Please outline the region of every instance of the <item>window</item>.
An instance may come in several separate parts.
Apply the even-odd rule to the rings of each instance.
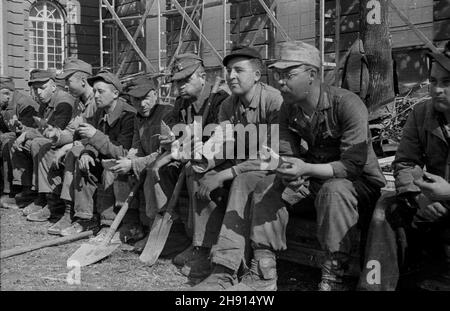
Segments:
[[[49,1],[38,1],[30,7],[29,22],[30,46],[30,65],[31,69],[37,68],[42,69],[62,69],[62,65],[64,56],[64,17],[62,12],[56,5]]]

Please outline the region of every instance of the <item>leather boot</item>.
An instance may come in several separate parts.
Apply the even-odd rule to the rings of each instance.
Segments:
[[[190,289],[192,291],[222,291],[232,287],[238,283],[236,272],[222,265],[214,264],[213,269],[210,275],[204,280],[200,283]]]
[[[246,271],[246,272],[242,278],[241,282],[238,286],[243,290],[258,291],[277,291],[277,277],[276,260],[276,256],[274,252],[268,249],[254,249],[254,258],[252,259],[250,269]]]
[[[71,202],[66,201],[65,204],[65,210],[64,214],[60,219],[60,220],[53,225],[47,230],[48,234],[57,235],[61,235],[61,230],[62,230],[71,226],[72,220],[71,214],[72,212],[72,206]]]
[[[349,257],[347,254],[341,253],[330,253],[327,258],[322,265],[322,274],[321,281],[318,286],[318,291],[345,291],[349,290],[343,281],[343,277],[346,269]]]
[[[193,256],[185,264],[181,269],[181,273],[186,276],[192,278],[204,278],[208,276],[211,272],[211,263],[209,257],[210,249],[205,247],[194,247],[193,252]]]

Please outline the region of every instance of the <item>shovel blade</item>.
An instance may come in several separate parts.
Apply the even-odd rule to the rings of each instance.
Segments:
[[[161,253],[164,247],[172,225],[173,221],[170,214],[166,213],[165,212],[164,216],[158,215],[155,218],[151,228],[147,242],[144,249],[139,257],[140,261],[150,266],[154,264],[157,260]]]
[[[72,255],[67,261],[67,266],[71,267],[76,266],[82,267],[87,266],[94,263],[99,261],[107,257],[117,249],[120,245],[120,243],[117,243],[105,245],[89,243],[83,243]]]

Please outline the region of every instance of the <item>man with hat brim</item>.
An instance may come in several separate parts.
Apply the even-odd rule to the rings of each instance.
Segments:
[[[125,94],[130,96],[131,103],[138,113],[135,124],[132,147],[128,152],[127,156],[116,161],[115,165],[110,168],[112,172],[119,175],[128,175],[130,179],[135,180],[141,178],[150,178],[145,174],[146,168],[150,166],[159,154],[159,137],[161,133],[161,121],[173,108],[172,104],[161,101],[158,96],[159,84],[157,78],[140,77],[134,79],[127,87]],[[140,240],[144,241],[144,232],[143,225],[148,228],[149,222],[145,212],[146,200],[145,198],[149,193],[142,187],[139,191],[123,220],[120,230],[121,240],[130,242]]]
[[[0,198],[0,206],[4,202],[6,203],[5,207],[7,207],[8,203],[15,203],[14,200],[15,193],[14,189],[10,189],[10,181],[12,180],[11,171],[11,163],[7,161],[10,159],[9,155],[2,157],[2,153],[9,154],[9,150],[5,149],[7,142],[13,140],[17,137],[15,133],[20,133],[23,127],[34,127],[34,121],[33,116],[37,115],[38,105],[27,93],[15,89],[15,84],[13,78],[0,76],[0,104],[1,108],[0,125],[0,143],[2,164],[5,168],[2,172],[2,184],[6,178],[5,187],[4,189],[2,185],[3,193],[2,198]]]
[[[61,198],[66,201],[73,202],[74,219],[70,227],[65,228],[60,231],[60,235],[66,236],[89,230],[97,230],[99,223],[96,211],[100,217],[100,225],[110,225],[116,216],[113,210],[115,205],[120,205],[125,200],[115,191],[114,182],[115,176],[111,171],[104,169],[102,164],[103,160],[116,159],[126,156],[131,146],[133,135],[136,110],[132,107],[120,96],[123,86],[116,75],[107,71],[101,71],[96,76],[86,79],[93,88],[95,101],[98,106],[91,124],[85,122],[78,126],[76,133],[82,140],[84,147],[78,159],[72,158],[73,163],[68,163],[73,178],[64,178],[61,193]],[[127,181],[127,176],[118,176],[119,181]],[[94,209],[94,199],[97,204]]]
[[[38,173],[37,158],[41,149],[46,148],[51,145],[51,140],[47,139],[44,134],[48,130],[56,127],[61,129],[65,129],[69,122],[72,114],[74,102],[74,98],[64,91],[56,87],[55,82],[55,72],[52,70],[35,69],[30,72],[30,79],[28,83],[32,90],[40,105],[39,107],[38,116],[35,120],[37,128],[26,128],[18,138],[14,142],[11,147],[10,155],[11,159],[13,176],[12,184],[22,186],[23,190],[23,200],[18,201],[16,195],[17,207],[24,207],[34,202],[38,205],[43,207],[52,208],[47,206],[46,195],[37,195],[38,186],[37,177]],[[60,206],[54,206],[55,209]]]
[[[71,57],[66,59],[63,66],[63,72],[56,77],[65,82],[69,93],[76,98],[71,120],[65,129],[60,129],[56,127],[49,127],[44,134],[47,138],[52,140],[53,144],[40,151],[37,162],[38,164],[38,189],[40,194],[45,194],[52,197],[52,201],[56,204],[65,205],[63,201],[59,198],[64,171],[64,167],[60,167],[59,162],[69,150],[74,156],[78,156],[82,149],[81,143],[73,148],[74,134],[79,125],[84,122],[90,123],[96,110],[96,106],[92,87],[87,83],[87,79],[92,76],[92,68],[90,64],[76,58]],[[43,221],[50,217],[48,210],[43,209],[39,206],[32,203],[25,208],[23,212],[31,219],[39,219]],[[47,231],[51,234],[58,234],[62,227],[66,227],[70,225],[70,204],[67,204],[64,216]]]
[[[245,266],[249,249],[247,232],[249,227],[249,200],[256,184],[271,172],[263,166],[259,151],[255,147],[263,145],[270,145],[272,129],[278,126],[278,114],[283,101],[280,91],[260,81],[263,70],[262,58],[258,51],[252,48],[244,46],[237,46],[224,58],[223,63],[227,70],[227,81],[232,94],[222,105],[219,115],[220,126],[231,125],[236,126],[236,133],[228,137],[237,136],[237,141],[231,140],[225,142],[233,144],[238,152],[245,146],[245,154],[238,154],[234,157],[221,160],[206,155],[203,161],[193,163],[194,177],[197,183],[191,200],[195,200],[194,208],[192,212],[194,219],[194,234],[193,245],[207,248],[210,252],[210,258],[213,268],[212,272],[208,278],[196,286],[193,290],[220,290],[233,286],[237,281],[237,272],[241,266]],[[229,190],[228,199],[221,204],[217,203],[216,194],[223,187]],[[202,269],[208,271],[206,268],[191,262],[191,274]],[[240,126],[245,126],[244,131],[249,133],[248,138],[244,135],[240,136],[238,132]],[[215,140],[214,135],[210,140]]]
[[[159,212],[165,209],[181,171],[187,161],[175,157],[171,150],[178,142],[168,138],[170,131],[174,126],[194,124],[194,118],[203,128],[211,124],[217,123],[220,106],[224,100],[228,97],[228,93],[218,87],[218,80],[215,86],[207,80],[203,60],[198,56],[191,53],[176,55],[170,80],[175,86],[178,96],[175,101],[174,108],[164,119],[166,129],[161,137],[162,148],[165,152],[153,163],[148,172],[152,177],[146,180],[145,189],[152,189],[148,193],[146,212],[148,217],[152,219]],[[189,233],[192,226],[188,222],[187,208],[179,208],[180,217],[187,227]],[[173,252],[180,252],[189,245],[189,240],[186,244],[180,243],[179,250],[175,245]],[[190,247],[184,253],[190,256],[199,252]],[[200,251],[202,259],[207,254]],[[184,143],[191,144],[190,137]],[[187,187],[191,187],[187,181]]]
[[[274,174],[268,176],[258,183],[252,196],[250,239],[253,251],[253,257],[250,269],[240,282],[244,285],[254,290],[276,290],[277,274],[275,252],[286,249],[286,228],[288,221],[287,207],[315,211],[317,217],[317,237],[326,256],[322,264],[322,279],[319,285],[319,290],[344,289],[341,285],[344,269],[349,260],[351,244],[349,231],[357,225],[360,216],[362,220],[365,212],[371,213],[385,181],[372,146],[368,124],[368,111],[359,97],[350,91],[322,84],[319,75],[321,65],[319,52],[315,47],[300,41],[283,42],[277,46],[277,60],[270,66],[273,70],[284,100],[279,117],[279,146],[281,158]]]
[[[359,282],[359,288],[365,290],[396,290],[399,279],[404,279],[401,283],[419,287],[425,290],[450,290],[450,220],[449,216],[450,202],[450,57],[450,40],[442,53],[428,53],[431,64],[429,75],[431,100],[415,105],[409,116],[403,129],[402,137],[393,164],[396,191],[382,196],[376,206],[369,230],[363,268]],[[369,282],[371,270],[368,264],[371,260],[379,262],[381,269],[379,273],[379,282]],[[409,278],[405,272],[410,271],[414,266],[414,274],[408,273],[415,282],[408,282]],[[428,273],[428,279],[423,279]],[[404,235],[404,239],[397,238]]]

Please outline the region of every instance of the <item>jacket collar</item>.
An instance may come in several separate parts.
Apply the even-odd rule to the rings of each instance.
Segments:
[[[106,120],[109,126],[112,126],[120,117],[123,111],[128,111],[128,105],[124,99],[120,97],[119,97],[117,101],[116,105],[113,111],[107,114],[105,108],[103,111],[103,116],[102,120]]]
[[[428,131],[442,140],[447,144],[448,144],[445,138],[439,123],[438,118],[438,113],[434,108],[432,104],[431,99],[430,101],[426,103],[428,109],[426,109],[426,115],[424,121],[424,128]]]
[[[51,109],[55,108],[58,97],[59,98],[61,90],[58,88],[57,87],[53,95],[52,96],[50,101],[48,105],[47,104],[47,108],[53,108]]]
[[[256,109],[259,105],[261,100],[261,96],[262,86],[261,82],[258,82],[255,86],[254,93],[252,98],[249,104],[247,105],[246,106],[240,98],[241,97],[236,96],[236,104],[240,104],[241,108],[243,108],[244,111],[246,109],[244,108],[249,108]]]

